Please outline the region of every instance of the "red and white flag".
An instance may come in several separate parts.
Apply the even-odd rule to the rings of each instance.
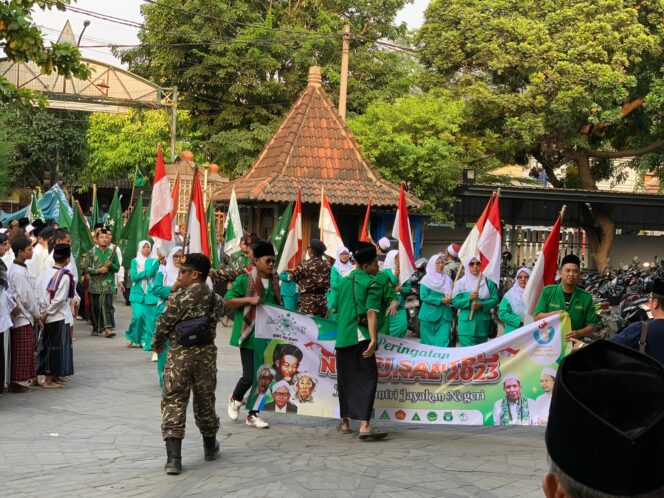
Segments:
[[[171,193],[168,178],[166,175],[164,163],[160,145],[158,145],[156,165],[152,195],[151,207],[149,223],[149,235],[154,239],[156,247],[163,247],[160,242],[163,241],[172,241],[173,235],[171,217],[171,213],[173,209]]]
[[[563,213],[561,213],[558,218],[545,242],[542,250],[537,259],[523,294],[523,300],[526,307],[526,315],[532,316],[543,289],[545,286],[554,284],[558,266],[558,262],[560,238],[560,232]]]
[[[324,192],[323,188],[321,188],[321,209],[319,219],[320,240],[325,244],[326,248],[325,254],[333,258],[337,257],[336,253],[337,249],[344,246],[342,239],[330,206],[327,196]]]
[[[411,232],[406,202],[404,183],[402,181],[401,185],[399,201],[395,221],[392,232],[392,237],[398,241],[399,275],[399,279],[400,285],[404,283],[412,276],[415,271],[414,252],[411,236]]]
[[[277,270],[280,273],[287,270],[293,270],[298,266],[302,258],[302,219],[301,194],[299,190],[295,206],[293,212],[287,236]]]
[[[179,205],[180,181],[180,177],[178,172],[177,174],[171,192],[172,203],[171,218],[174,224],[177,224],[177,217]]]
[[[371,242],[369,234],[370,228],[371,201],[371,199],[369,199],[366,212],[365,214],[363,226],[360,233],[359,240],[363,242]]]
[[[502,257],[501,244],[501,240],[502,230],[500,220],[499,195],[496,195],[487,214],[486,220],[478,241],[478,247],[481,264],[481,269],[485,277],[492,281],[499,287],[500,282],[500,270]]]
[[[205,208],[204,208],[199,169],[196,167],[193,181],[187,232],[188,240],[188,246],[187,253],[202,253],[210,258],[210,253],[209,249]]]
[[[480,258],[478,246],[479,240],[491,207],[494,201],[495,193],[492,193],[490,198],[482,214],[469,234],[462,245],[458,253],[458,256],[462,263],[469,261],[473,257]]]

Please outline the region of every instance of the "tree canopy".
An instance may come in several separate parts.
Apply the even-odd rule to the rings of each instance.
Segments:
[[[425,21],[416,38],[425,68],[423,83],[425,88],[442,87],[453,89],[466,102],[477,130],[489,130],[500,137],[499,156],[506,161],[524,161],[530,154],[543,165],[553,185],[564,185],[565,179],[556,176],[556,167],[572,164],[566,171],[577,176],[579,184],[586,189],[597,189],[596,179],[612,174],[610,158],[642,156],[663,147],[664,141],[660,140],[664,107],[663,51],[664,43],[662,25],[664,3],[643,0],[433,0],[425,13]],[[615,228],[607,210],[601,205],[594,205],[588,214],[586,227],[599,268],[606,264]]]
[[[67,77],[75,76],[86,80],[90,74],[90,70],[85,64],[80,62],[80,53],[78,48],[68,44],[58,43],[51,43],[50,47],[45,46],[41,31],[32,21],[31,12],[32,8],[65,10],[71,0],[13,0],[0,3],[0,37],[3,41],[3,51],[9,60],[19,62],[34,62],[42,72],[49,74],[55,71]],[[43,98],[39,94],[25,90],[19,90],[4,77],[0,75],[0,103],[11,104],[20,104],[28,106],[37,101],[43,102]]]
[[[124,53],[123,57],[132,70],[164,86],[177,85],[182,94],[182,106],[190,112],[193,127],[205,142],[205,153],[231,176],[238,176],[252,163],[306,84],[306,76],[311,65],[321,66],[327,89],[334,95],[338,86],[343,24],[350,23],[352,33],[370,39],[406,37],[405,26],[396,26],[392,20],[407,0],[388,0],[383,2],[338,0],[332,1],[265,2],[253,0],[230,2],[194,0],[184,3],[178,0],[159,0],[142,6],[146,26],[139,34],[142,46]],[[408,93],[415,83],[415,64],[401,54],[382,50],[371,42],[353,39],[351,46],[350,69],[352,75],[349,91],[349,113],[363,112],[370,101],[377,98],[391,99]]]
[[[399,98],[394,103],[377,101],[369,105],[366,113],[349,121],[349,125],[362,147],[364,156],[375,165],[386,178],[396,183],[405,180],[411,192],[425,201],[424,212],[431,213],[438,221],[447,221],[450,213],[441,211],[441,205],[452,205],[454,201],[453,191],[461,180],[463,168],[472,168],[480,173],[501,165],[490,151],[497,147],[496,137],[489,132],[483,135],[472,135],[475,131],[468,121],[470,117],[464,102],[448,91],[438,91],[430,93]]]

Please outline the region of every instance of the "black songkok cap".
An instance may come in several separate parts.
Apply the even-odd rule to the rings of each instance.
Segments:
[[[653,282],[652,290],[651,292],[656,295],[664,297],[664,279],[659,278],[655,278]]]
[[[302,351],[297,347],[293,345],[289,344],[277,344],[273,352],[273,363],[284,356],[289,355],[294,357],[301,361],[303,357]]]
[[[560,365],[553,392],[545,439],[548,452],[552,460],[563,472],[576,481],[594,490],[613,495],[628,496],[644,494],[660,489],[664,484],[664,391],[664,366],[652,358],[637,351],[608,341],[598,341],[564,358]]]
[[[581,264],[579,257],[573,254],[569,254],[565,256],[564,256],[561,262],[561,268],[566,264],[574,264],[580,268]]]
[[[202,253],[192,253],[186,255],[183,259],[181,264],[181,268],[191,270],[197,271],[205,275],[209,273],[211,266],[210,259]]]
[[[30,223],[28,218],[21,218],[18,220],[18,224],[19,228],[23,228],[28,226]]]
[[[32,233],[33,235],[37,236],[46,226],[46,225],[43,221],[39,219],[35,219],[32,223],[33,228]]]
[[[274,247],[271,243],[263,241],[258,241],[253,247],[253,254],[254,258],[259,258],[265,256],[270,256],[275,257],[275,252]]]
[[[94,225],[93,230],[100,229],[104,227],[103,223],[99,222]]]
[[[53,249],[53,253],[54,257],[65,258],[70,257],[71,255],[71,246],[67,244],[56,244]]]
[[[111,230],[109,227],[102,227],[99,231],[98,233],[101,234],[105,234],[112,235],[112,231]]]
[[[321,240],[317,239],[311,239],[309,246],[312,249],[317,253],[322,255],[327,249],[326,245]]]
[[[366,242],[359,241],[355,246],[355,249],[353,253],[353,256],[356,262],[361,265],[370,263],[373,259],[377,258],[377,252],[376,248],[373,244]]]

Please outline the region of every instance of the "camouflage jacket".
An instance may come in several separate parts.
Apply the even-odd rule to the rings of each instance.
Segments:
[[[292,274],[292,280],[297,283],[301,295],[309,293],[320,294],[325,294],[330,286],[330,277],[331,267],[327,262],[321,258],[312,258],[301,262]]]
[[[176,324],[182,321],[206,315],[212,318],[209,326],[213,339],[216,334],[216,326],[223,314],[223,300],[214,293],[206,284],[198,283],[190,286],[168,299],[167,307],[158,319],[152,345],[155,351],[161,351],[165,345],[167,339],[171,340],[171,347],[182,347],[177,345],[175,330]]]

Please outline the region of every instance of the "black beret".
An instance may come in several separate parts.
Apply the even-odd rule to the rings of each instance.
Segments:
[[[377,252],[376,248],[373,244],[366,242],[358,241],[354,248],[353,255],[356,262],[360,264],[360,265],[367,264],[374,260],[377,256]]]
[[[303,357],[303,353],[299,348],[294,345],[290,344],[279,344],[275,346],[273,354],[273,362],[275,362],[282,357],[288,355],[296,357],[297,359],[301,361]]]
[[[211,266],[210,259],[202,253],[191,253],[186,255],[183,259],[181,264],[181,268],[200,272],[205,275],[209,273]]]
[[[254,258],[259,258],[265,256],[270,256],[275,257],[275,252],[274,247],[271,243],[263,241],[258,241],[253,247],[253,254]]]
[[[566,264],[573,264],[579,267],[581,266],[581,263],[579,257],[573,254],[569,254],[565,256],[564,256],[561,262],[561,268]]]
[[[612,495],[627,496],[639,495],[659,490],[664,484],[664,402],[664,366],[652,358],[637,351],[609,341],[597,341],[564,358],[559,367],[552,396],[545,439],[549,456],[563,472],[574,480],[594,490]]]
[[[71,256],[71,246],[67,244],[56,244],[53,249],[53,256],[56,257],[62,258],[66,258]]]

